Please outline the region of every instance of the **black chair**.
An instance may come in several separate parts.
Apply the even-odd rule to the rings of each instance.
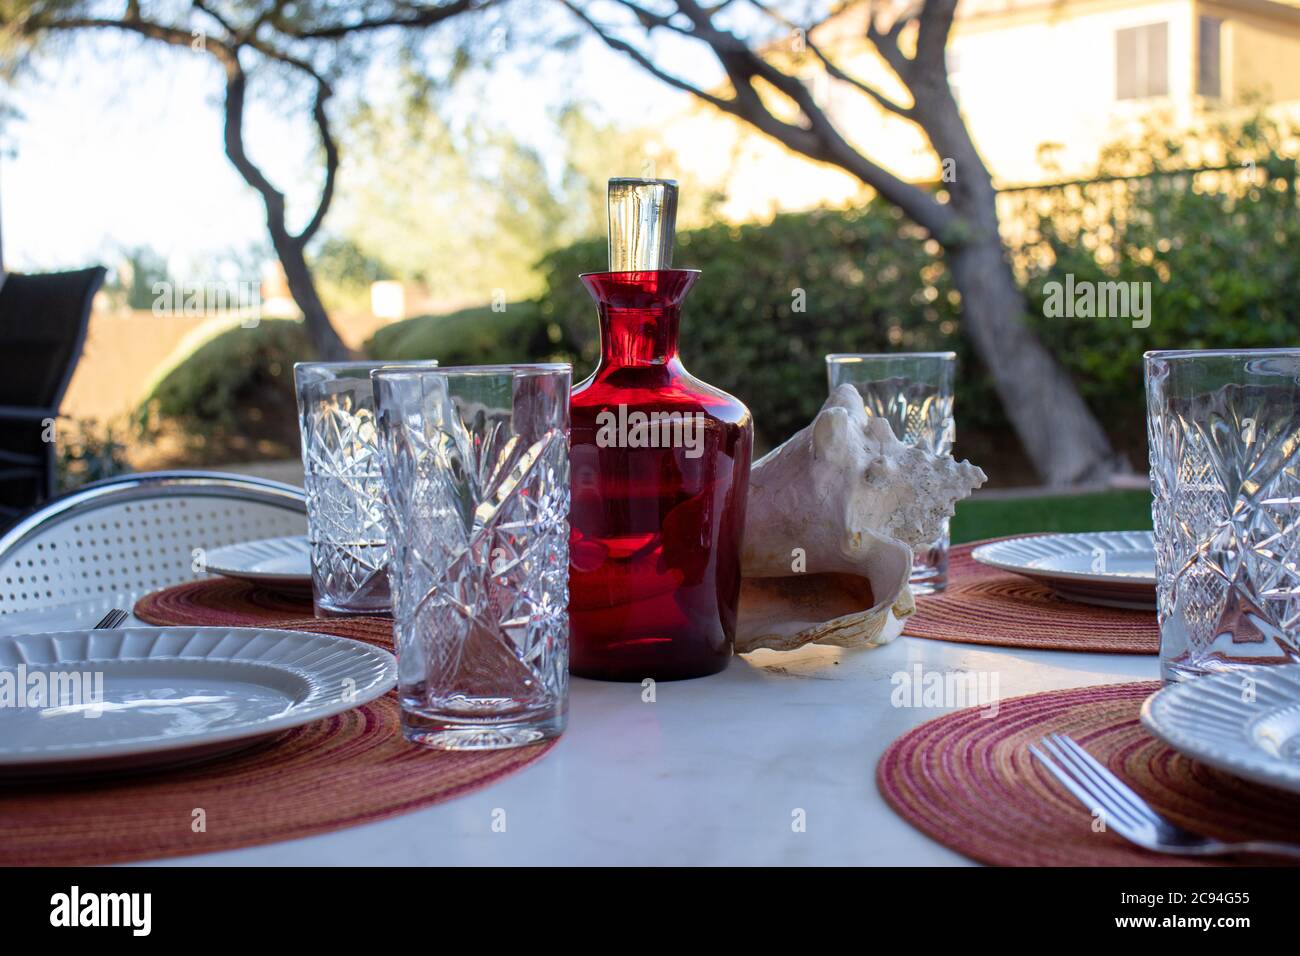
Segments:
[[[69,272],[34,275],[9,274],[0,287],[0,529],[53,496],[56,488],[56,454],[52,438],[53,424],[85,342],[93,299],[105,276],[104,267]]]

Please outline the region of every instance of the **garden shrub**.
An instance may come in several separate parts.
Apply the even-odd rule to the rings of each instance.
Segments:
[[[192,460],[212,463],[269,457],[288,458],[297,457],[299,444],[293,376],[294,362],[312,360],[316,355],[303,324],[293,320],[263,320],[253,328],[235,327],[220,334],[197,349],[159,382],[142,404],[140,412],[141,427],[147,435],[172,430],[179,431]]]
[[[60,423],[57,439],[56,463],[58,475],[58,486],[61,491],[67,491],[85,484],[121,475],[130,472],[127,443],[133,430],[132,422],[112,421],[102,423],[92,419],[75,419]]]
[[[436,359],[441,366],[571,360],[572,348],[562,328],[543,319],[536,302],[524,301],[508,304],[499,312],[487,307],[470,308],[443,315],[417,317],[392,324],[379,329],[364,346],[365,353],[374,359],[397,361]]]
[[[1295,194],[1296,162],[1263,157],[1257,167],[1198,174],[1161,174],[1129,184],[1103,224],[1088,221],[1078,210],[1100,206],[1090,186],[1076,202],[1061,202],[1046,209],[1037,228],[1049,253],[1028,268],[1026,278],[1031,324],[1069,372],[1085,401],[1103,422],[1116,446],[1140,469],[1146,462],[1143,352],[1154,349],[1261,348],[1295,345],[1300,337],[1300,306],[1290,292],[1300,283],[1300,227]],[[1063,284],[1072,273],[1076,287],[1079,282],[1150,282],[1149,325],[1139,329],[1127,318],[1049,318],[1043,305],[1052,282]]]
[[[1300,279],[1300,223],[1296,199],[1296,161],[1279,152],[1297,145],[1274,128],[1250,123],[1234,131],[1211,130],[1206,137],[1234,149],[1204,148],[1189,158],[1203,164],[1216,155],[1225,171],[1181,172],[1189,157],[1177,144],[1154,139],[1109,153],[1105,174],[1151,173],[1148,178],[1047,187],[1001,197],[1004,234],[1025,237],[1010,250],[1027,297],[1027,321],[1066,370],[1114,443],[1140,472],[1146,468],[1146,445],[1142,353],[1163,348],[1256,348],[1295,345],[1300,337],[1300,305],[1290,293]],[[704,270],[683,311],[682,360],[692,372],[740,397],[753,410],[760,444],[770,446],[808,422],[826,393],[823,355],[828,352],[924,351],[950,349],[958,354],[956,453],[982,464],[998,483],[1034,480],[989,379],[961,332],[960,303],[937,247],[893,207],[876,201],[858,210],[785,214],[765,225],[719,226],[680,234],[674,263]],[[548,284],[541,300],[541,314],[571,330],[585,372],[597,353],[595,308],[576,275],[605,268],[605,244],[594,239],[554,252],[542,261]],[[1150,326],[1136,329],[1127,318],[1051,318],[1044,308],[1050,281],[1064,283],[1070,273],[1077,282],[1151,282]],[[792,310],[796,289],[805,292],[806,313]]]
[[[1066,369],[1116,445],[1139,470],[1146,464],[1142,356],[1147,349],[1294,346],[1300,334],[1300,306],[1290,295],[1300,279],[1300,218],[1296,214],[1294,143],[1273,127],[1250,125],[1217,136],[1232,149],[1189,155],[1183,145],[1156,140],[1110,152],[1102,173],[1152,176],[1007,193],[1000,200],[1005,235],[1020,237],[1010,253],[1027,295],[1027,320]],[[889,204],[873,201],[856,210],[782,214],[768,224],[718,225],[679,234],[675,264],[704,270],[682,315],[681,356],[690,371],[744,400],[754,413],[759,448],[772,447],[808,422],[826,395],[825,353],[952,350],[958,353],[956,453],[980,463],[1000,484],[1034,479],[987,376],[961,332],[960,303],[936,244]],[[573,360],[577,382],[591,370],[599,348],[595,307],[577,275],[606,268],[606,241],[592,238],[552,252],[540,262],[546,288],[538,301],[512,303],[499,313],[485,307],[403,321],[380,329],[364,347],[368,356],[391,361],[435,358],[443,365]],[[149,407],[200,442],[219,443],[223,454],[251,445],[297,455],[291,364],[312,354],[300,323],[268,320],[253,330],[233,329],[204,346],[155,388]],[[1151,282],[1150,326],[1135,329],[1127,318],[1053,318],[1044,314],[1048,285],[1070,275],[1078,282]],[[1225,172],[1177,172],[1217,155]]]
[[[682,361],[692,373],[742,399],[754,414],[758,444],[765,449],[779,443],[810,420],[827,395],[824,355],[831,352],[958,351],[962,371],[958,385],[959,439],[970,454],[979,432],[1006,432],[1001,409],[959,331],[958,300],[933,243],[889,204],[873,202],[858,210],[780,214],[767,224],[721,225],[679,233],[674,264],[704,272],[684,307],[680,341]],[[596,309],[577,274],[606,268],[607,253],[604,241],[590,240],[553,252],[542,261],[548,284],[541,301],[541,314],[567,328],[580,353],[576,379],[590,370],[599,351]]]

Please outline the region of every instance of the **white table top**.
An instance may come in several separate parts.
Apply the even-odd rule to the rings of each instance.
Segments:
[[[616,864],[815,864],[956,865],[970,862],[911,828],[891,811],[875,788],[875,765],[890,741],[943,710],[891,706],[892,675],[920,664],[924,672],[971,671],[989,675],[1002,699],[1042,690],[1159,678],[1155,656],[1011,650],[901,637],[888,646],[858,651],[813,647],[785,654],[762,652],[735,660],[723,674],[691,681],[659,683],[654,703],[643,702],[641,685],[572,680],[569,729],[552,751],[526,769],[468,795],[393,819],[294,841],[168,861],[173,864],[298,865]],[[99,616],[92,608],[77,622],[13,614],[0,619],[0,633],[28,630],[91,626]],[[803,810],[804,832],[795,832],[795,813]],[[492,827],[505,811],[505,830]]]

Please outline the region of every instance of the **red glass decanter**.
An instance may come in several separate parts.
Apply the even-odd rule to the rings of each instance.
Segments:
[[[678,331],[683,301],[701,273],[669,268],[675,228],[676,184],[668,181],[614,179],[609,184],[610,271],[580,277],[598,304],[602,356],[594,373],[572,391],[571,408],[570,670],[575,675],[606,680],[681,679],[721,672],[732,656],[741,578],[740,559],[752,441],[752,418],[741,401],[689,375],[678,356]]]

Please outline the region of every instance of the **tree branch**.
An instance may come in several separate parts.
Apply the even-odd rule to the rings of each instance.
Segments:
[[[723,97],[708,93],[692,84],[658,68],[637,48],[608,32],[587,15],[585,11],[570,0],[561,0],[561,4],[565,7],[587,26],[610,48],[628,56],[649,73],[668,85],[690,94],[726,112],[740,116],[733,102]]]
[[[194,36],[187,30],[141,19],[137,11],[133,14],[128,10],[128,16],[121,20],[87,17],[77,17],[49,20],[37,19],[24,24],[24,31],[34,33],[43,30],[115,29],[130,32],[176,46],[190,47]],[[205,38],[205,48],[225,65],[239,65],[235,48],[215,38]]]
[[[246,182],[260,193],[267,208],[269,227],[301,244],[308,242],[319,230],[328,211],[335,190],[339,160],[338,148],[331,132],[325,106],[332,93],[331,85],[311,63],[249,35],[249,31],[240,29],[202,0],[193,0],[193,8],[212,18],[230,38],[204,37],[204,48],[224,66],[226,73],[226,103],[223,136],[227,155]],[[248,155],[244,144],[242,128],[246,95],[247,76],[237,56],[240,46],[249,46],[269,59],[286,65],[310,77],[317,84],[312,113],[325,156],[325,179],[314,213],[304,228],[295,236],[287,231],[285,195],[270,182]],[[68,30],[112,27],[177,46],[191,47],[193,34],[185,29],[142,19],[128,11],[128,17],[120,21],[101,18],[71,18],[41,22],[38,28]]]
[[[333,328],[317,291],[305,255],[305,246],[319,233],[335,192],[339,165],[339,150],[330,128],[327,106],[333,91],[323,71],[316,66],[315,48],[298,49],[311,41],[338,41],[352,34],[390,27],[413,29],[429,27],[460,13],[487,7],[497,0],[454,0],[439,6],[399,3],[397,13],[354,22],[309,26],[285,22],[286,0],[272,0],[248,11],[242,24],[212,0],[192,0],[187,14],[181,14],[179,23],[164,23],[143,19],[138,0],[128,0],[121,19],[85,16],[31,15],[14,23],[20,36],[34,36],[42,32],[111,29],[130,33],[177,47],[192,48],[211,55],[223,67],[225,78],[223,137],[226,154],[245,182],[260,194],[265,208],[266,226],[295,302],[302,310],[311,338],[322,358],[343,358],[349,353]],[[300,232],[292,234],[287,224],[286,199],[248,155],[243,130],[249,76],[240,59],[245,48],[312,80],[316,87],[311,113],[324,153],[325,177],[314,213]],[[203,34],[201,47],[193,42],[196,35],[189,26],[197,14],[214,23],[216,35]],[[269,24],[276,26],[278,33],[262,30]]]
[[[923,76],[930,75],[946,76],[945,51],[955,13],[957,0],[928,0],[920,10],[916,52],[914,60]]]
[[[630,0],[615,0],[633,13],[640,23],[648,31],[656,27],[661,27],[688,37],[692,35],[691,31],[672,23],[671,14],[667,15],[658,14]]]
[[[875,3],[871,2],[868,9],[867,30],[867,37],[885,61],[910,91],[911,87],[913,61],[901,50],[900,39],[903,30],[919,16],[920,10],[914,7],[899,13],[889,30],[882,32],[877,25],[875,10]]]
[[[274,15],[268,20],[278,32],[295,39],[304,40],[340,39],[355,33],[371,31],[392,27],[405,28],[421,28],[434,25],[452,16],[472,10],[480,10],[492,5],[497,0],[454,0],[448,3],[430,7],[413,5],[408,13],[390,15],[363,20],[350,24],[338,23],[304,30],[284,21],[281,16],[281,10],[277,7]]]
[[[873,99],[886,110],[908,120],[915,120],[911,108],[903,106],[863,81],[849,74],[832,61],[812,38],[812,34],[820,23],[807,27],[797,24],[761,0],[748,0],[752,5],[768,16],[793,30],[801,30],[806,45],[822,64],[828,75],[853,87]]]
[[[877,191],[935,236],[946,234],[956,220],[956,213],[923,189],[902,180],[858,152],[840,134],[800,80],[767,62],[731,33],[714,26],[708,11],[693,0],[676,0],[678,10],[692,22],[692,36],[708,45],[729,77],[735,94],[730,98],[708,92],[657,67],[645,53],[595,22],[574,0],[560,1],[612,49],[628,55],[651,75],[745,121],[798,153],[839,167]],[[807,120],[808,126],[795,125],[779,118],[766,106],[753,81],[761,78],[793,102]]]
[[[237,63],[227,69],[226,97],[223,134],[225,149],[228,157],[244,179],[261,194],[267,210],[268,227],[273,233],[288,234],[285,222],[285,197],[265,176],[247,154],[243,139],[243,123],[247,78],[243,69]]]
[[[326,84],[320,84],[318,88],[313,108],[313,115],[324,151],[326,174],[317,208],[311,220],[297,236],[298,241],[305,244],[317,233],[332,201],[339,163],[339,156],[337,146],[331,134],[325,109],[325,102],[331,95],[331,88]]]
[[[887,111],[909,120],[916,119],[912,107],[905,107],[859,79],[848,74],[826,56],[820,48],[810,38],[805,41],[808,47],[817,57],[830,76],[852,86],[868,96]]]
[[[192,4],[195,9],[205,14],[214,21],[233,38],[238,42],[241,38],[240,33],[226,18],[217,11],[209,7],[201,0],[192,0]]]

